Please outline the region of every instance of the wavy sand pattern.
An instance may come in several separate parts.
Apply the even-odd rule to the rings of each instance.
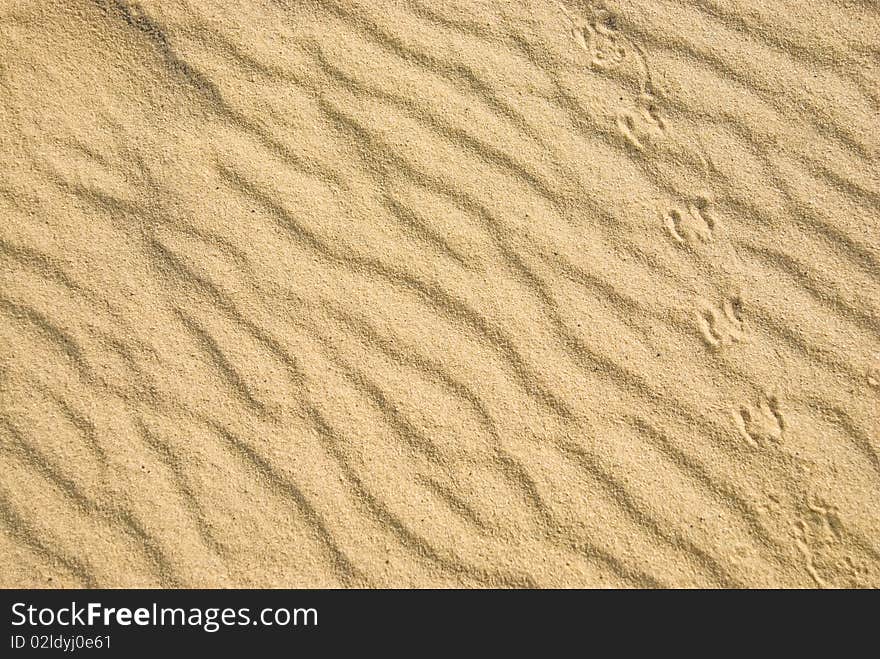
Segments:
[[[880,8],[875,2],[773,0],[481,1],[262,0],[257,2],[76,0],[60,3],[1,0],[0,5],[0,566],[0,586],[472,586],[879,587],[880,575]]]

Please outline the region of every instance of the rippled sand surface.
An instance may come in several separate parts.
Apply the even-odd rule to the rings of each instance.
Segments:
[[[325,587],[879,587],[880,573],[880,6],[867,0],[444,1],[266,0],[245,3],[201,0],[0,2],[0,586]]]

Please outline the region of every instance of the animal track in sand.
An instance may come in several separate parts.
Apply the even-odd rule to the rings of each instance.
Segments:
[[[591,57],[591,65],[597,68],[605,70],[617,68],[624,60],[627,54],[627,48],[623,45],[623,41],[616,29],[616,21],[613,15],[607,14],[601,18],[594,18],[580,23],[574,22],[571,32],[576,41]]]
[[[665,131],[643,108],[634,112],[629,110],[623,110],[618,113],[616,121],[619,132],[630,145],[639,151],[644,151],[646,145],[664,137]]]
[[[645,90],[638,96],[632,109],[623,109],[617,113],[617,128],[629,144],[638,150],[643,151],[645,146],[664,139],[667,132],[667,125],[661,111],[659,102],[654,94],[652,85],[649,79],[645,84]]]
[[[567,2],[557,4],[570,23],[570,34],[578,45],[590,55],[591,66],[603,70],[611,70],[621,66],[628,53],[625,37],[620,34],[617,28],[617,17],[603,6],[586,3],[586,7],[565,7],[573,3]]]
[[[705,197],[698,197],[692,202],[687,204],[687,210],[683,211],[678,208],[669,209],[664,218],[667,230],[675,241],[683,245],[694,246],[701,243],[707,243],[712,241],[715,224],[714,218],[708,209],[709,203]]]
[[[737,295],[725,299],[720,306],[715,305],[702,301],[697,316],[699,327],[704,340],[709,347],[720,348],[738,342],[742,342],[747,339],[746,326],[742,316],[742,301]]]
[[[795,542],[805,561],[805,568],[817,585],[823,588],[832,587],[858,587],[867,585],[870,572],[847,548],[843,541],[846,533],[837,508],[820,500],[814,500],[807,503],[806,509],[794,524]]]
[[[785,425],[778,398],[764,395],[755,405],[743,405],[737,411],[735,416],[739,432],[747,442],[756,448],[770,444],[776,444],[781,440]]]
[[[880,364],[878,364],[869,368],[868,372],[866,376],[867,384],[876,390],[880,390]]]
[[[581,6],[571,7],[571,2],[557,4],[570,23],[570,33],[577,44],[590,55],[591,66],[599,70],[608,71],[619,69],[629,57],[639,68],[641,78],[640,85],[641,91],[629,107],[621,109],[616,116],[618,130],[629,144],[637,150],[643,151],[646,145],[665,137],[666,122],[662,115],[647,59],[640,46],[620,32],[616,15],[600,4],[596,5],[588,2]]]

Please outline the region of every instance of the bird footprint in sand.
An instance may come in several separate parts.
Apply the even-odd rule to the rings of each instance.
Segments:
[[[664,217],[667,230],[676,242],[685,245],[694,246],[700,243],[707,243],[713,241],[713,232],[715,228],[715,221],[708,209],[709,201],[703,197],[699,197],[687,205],[687,211],[676,208],[669,210]]]
[[[740,433],[747,442],[756,448],[763,445],[778,443],[781,439],[785,425],[778,399],[774,396],[763,396],[755,405],[742,405],[736,413],[736,420]]]
[[[805,511],[794,525],[795,542],[805,561],[805,568],[817,585],[821,587],[865,587],[870,579],[870,571],[853,551],[848,550],[844,541],[846,533],[837,508],[820,500],[813,500],[808,503]]]
[[[617,115],[617,128],[627,142],[637,150],[643,151],[646,145],[662,139],[666,136],[666,123],[662,116],[660,107],[653,94],[645,92],[638,97],[635,110],[621,110]]]
[[[880,390],[880,361],[879,359],[877,365],[870,367],[867,374],[866,379],[869,386],[875,389]]]
[[[604,10],[597,16],[585,21],[572,21],[572,35],[576,41],[591,57],[591,65],[604,70],[617,68],[623,62],[627,54],[627,50],[616,28],[616,20],[613,15]]]
[[[591,66],[604,70],[618,68],[627,56],[627,49],[624,38],[617,29],[617,17],[603,6],[589,3],[585,6],[573,7],[569,0],[557,4],[570,23],[570,33],[577,44],[590,55]]]
[[[720,348],[736,342],[746,341],[747,336],[745,323],[742,316],[742,301],[737,295],[724,300],[720,307],[703,301],[697,315],[701,333],[706,344],[713,348]]]

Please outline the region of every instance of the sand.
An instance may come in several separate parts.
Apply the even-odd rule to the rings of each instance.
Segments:
[[[880,6],[867,0],[691,0],[527,1],[188,0],[0,2],[0,587],[876,587],[880,581]]]

